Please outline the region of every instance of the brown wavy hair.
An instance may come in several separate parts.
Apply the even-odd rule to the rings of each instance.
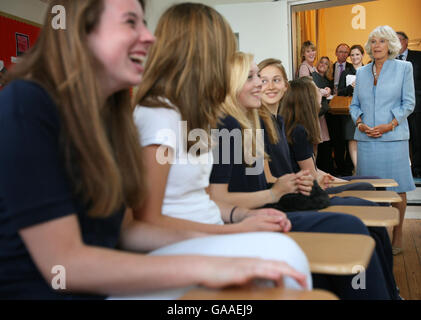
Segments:
[[[364,55],[365,54],[365,50],[364,49],[361,45],[357,44],[353,45],[352,45],[350,49],[350,52],[355,49],[358,49],[360,51],[361,55]]]
[[[208,132],[208,148],[210,144],[210,128],[216,128],[221,105],[230,89],[230,68],[236,48],[236,39],[228,22],[214,9],[206,5],[198,3],[183,3],[171,6],[159,20],[155,34],[157,40],[151,48],[143,79],[135,100],[137,104],[148,107],[163,107],[172,108],[174,104],[181,114],[182,120],[187,121],[187,130],[202,129]],[[188,151],[194,145],[196,141],[188,141]],[[165,103],[162,98],[168,99],[172,104]]]
[[[322,60],[322,59],[326,59],[328,62],[328,69],[327,69],[325,74],[324,77],[329,80],[332,81],[334,76],[333,75],[333,66],[328,56],[322,56],[318,61],[316,64],[316,70],[318,70],[318,67]]]
[[[289,82],[289,87],[286,92],[282,101],[281,109],[280,113],[284,120],[287,140],[289,144],[293,144],[292,133],[298,124],[302,125],[307,133],[309,142],[313,144],[320,144],[320,126],[318,116],[320,105],[318,100],[317,89],[311,77],[303,77]]]
[[[69,177],[73,184],[75,195],[80,196],[88,206],[88,214],[93,217],[107,217],[124,205],[136,208],[141,204],[145,193],[141,149],[139,145],[137,130],[133,120],[129,89],[120,91],[114,94],[103,104],[96,69],[99,65],[88,46],[87,36],[98,24],[105,6],[103,0],[52,0],[49,5],[43,29],[36,44],[18,65],[9,72],[8,81],[19,78],[36,82],[46,90],[56,103],[61,121],[61,150]],[[52,26],[52,8],[55,4],[66,7],[66,30],[55,30]],[[140,0],[141,7],[145,4]]]

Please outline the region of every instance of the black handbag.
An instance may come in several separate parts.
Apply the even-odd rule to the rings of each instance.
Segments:
[[[330,199],[328,193],[320,187],[315,179],[310,195],[306,196],[300,193],[292,193],[286,194],[280,198],[280,199],[277,203],[268,205],[265,207],[270,207],[286,212],[296,211],[317,210],[324,209],[330,205]]]

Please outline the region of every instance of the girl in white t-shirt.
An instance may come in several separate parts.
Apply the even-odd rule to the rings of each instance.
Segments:
[[[252,210],[212,201],[207,192],[213,161],[211,149],[210,128],[216,128],[221,105],[229,91],[230,81],[230,66],[235,50],[235,43],[228,40],[232,35],[232,31],[221,15],[206,13],[206,6],[199,4],[184,4],[184,14],[188,11],[189,17],[182,17],[176,6],[169,10],[161,17],[156,30],[156,42],[150,52],[141,86],[136,97],[137,106],[134,112],[135,121],[138,128],[145,161],[149,193],[142,207],[134,210],[135,218],[163,227],[179,230],[189,230],[217,234],[226,234],[252,232],[240,235],[231,235],[229,241],[221,241],[219,246],[211,246],[215,251],[229,256],[255,256],[285,261],[297,270],[307,275],[307,285],[311,288],[311,277],[306,257],[299,247],[288,237],[280,233],[289,231],[291,225],[284,213],[273,209]],[[270,233],[272,239],[264,239],[257,231],[275,231],[279,233]],[[203,254],[207,254],[210,246],[202,246],[196,249]],[[298,287],[295,281],[285,281],[288,287]],[[274,192],[281,192],[282,186],[275,183]],[[227,30],[221,30],[217,25],[225,25]],[[186,249],[183,253],[191,253],[190,249]]]

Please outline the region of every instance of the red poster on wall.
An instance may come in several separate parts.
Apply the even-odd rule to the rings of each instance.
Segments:
[[[40,27],[22,21],[18,21],[19,18],[15,18],[3,16],[0,12],[0,61],[3,61],[4,68],[10,69],[13,64],[17,62],[17,58],[34,45],[40,32]]]
[[[15,32],[16,44],[16,55],[17,57],[21,56],[28,50],[30,46],[29,41],[29,36],[24,34],[16,33]]]

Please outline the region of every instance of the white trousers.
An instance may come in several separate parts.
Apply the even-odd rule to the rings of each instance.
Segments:
[[[312,289],[312,279],[308,261],[304,253],[298,245],[289,237],[280,233],[268,232],[256,232],[252,233],[244,233],[224,235],[218,235],[191,239],[180,242],[161,248],[150,253],[150,255],[200,255],[211,256],[238,257],[259,258],[273,260],[277,260],[285,262],[298,271],[306,275],[307,279],[308,289]],[[154,300],[171,300],[179,298],[194,287],[185,287],[171,290],[162,290],[141,295],[126,297],[111,297],[108,299],[131,299]],[[293,279],[289,277],[284,277],[284,284],[286,288],[297,289],[301,289],[298,283]]]

